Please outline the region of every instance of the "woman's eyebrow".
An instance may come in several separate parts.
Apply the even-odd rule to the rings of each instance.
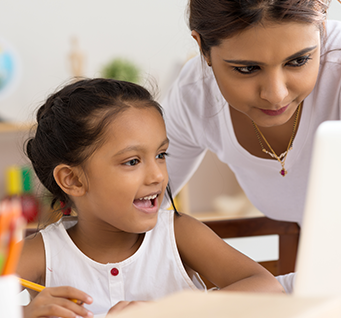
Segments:
[[[251,60],[228,60],[224,59],[225,62],[233,64],[245,65],[246,66],[261,65],[265,65],[265,63],[257,61]],[[318,46],[316,45],[314,46],[305,48],[291,55],[284,60],[285,61],[287,61],[292,60],[301,56],[313,50]]]
[[[296,53],[295,53],[287,58],[286,61],[294,59],[299,57],[315,49],[316,47],[317,49],[317,45],[314,46],[305,48],[300,51]]]

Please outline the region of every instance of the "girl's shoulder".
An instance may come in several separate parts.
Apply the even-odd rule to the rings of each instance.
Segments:
[[[182,213],[179,215],[174,214],[174,231],[178,247],[183,245],[187,245],[193,240],[194,244],[200,238],[210,238],[213,233],[209,228],[197,219],[187,214]],[[213,236],[216,237],[215,233]]]
[[[20,259],[17,270],[17,274],[21,277],[34,282],[44,285],[45,281],[45,256],[44,245],[41,233],[39,232],[29,236],[25,238]]]

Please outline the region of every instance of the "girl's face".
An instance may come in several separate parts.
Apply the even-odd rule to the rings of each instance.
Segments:
[[[99,147],[86,163],[84,179],[87,185],[87,190],[83,198],[79,213],[79,218],[85,218],[96,224],[103,224],[107,227],[130,233],[142,233],[152,229],[156,224],[159,206],[162,201],[168,181],[168,176],[165,157],[169,142],[167,137],[163,119],[156,109],[149,107],[147,108],[130,108],[119,115],[107,128],[105,135],[105,143]]]
[[[270,23],[253,27],[225,40],[218,46],[212,47],[210,57],[214,74],[222,94],[230,106],[246,115],[260,126],[267,127],[281,125],[290,119],[297,107],[312,91],[316,82],[319,68],[320,46],[320,33],[317,27],[312,24],[290,22],[278,24]]]

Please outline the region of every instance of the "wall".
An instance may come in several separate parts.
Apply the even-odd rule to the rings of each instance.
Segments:
[[[337,0],[332,0],[329,8],[328,15],[328,19],[335,20],[341,20],[341,3]]]
[[[2,131],[0,130],[0,177],[0,200],[6,193],[6,168],[12,165],[16,165],[20,166],[28,164],[28,160],[24,154],[23,149],[23,144],[28,136],[28,130],[24,129],[16,131],[11,130],[7,131]]]
[[[162,95],[174,78],[182,65],[189,57],[198,51],[187,27],[184,13],[186,8],[187,0],[103,0],[96,1],[86,0],[60,0],[56,1],[48,0],[1,0],[0,9],[0,37],[10,43],[17,52],[21,61],[22,69],[21,79],[15,92],[6,98],[0,100],[0,118],[16,121],[26,121],[31,119],[33,110],[37,108],[42,100],[58,86],[72,76],[70,65],[69,55],[72,47],[71,40],[75,36],[78,40],[79,48],[85,56],[84,75],[91,77],[100,76],[100,71],[103,65],[114,57],[122,56],[130,59],[137,63],[143,71],[145,77],[155,79],[159,85]]]
[[[72,47],[71,40],[74,36],[78,39],[79,47],[85,56],[84,75],[91,77],[99,76],[103,64],[114,57],[123,56],[131,59],[137,63],[142,69],[146,78],[154,78],[159,85],[161,99],[184,62],[190,57],[198,52],[195,42],[191,37],[186,22],[185,11],[188,0],[102,0],[98,1],[84,0],[1,0],[0,9],[0,37],[10,42],[18,54],[21,61],[21,78],[15,92],[4,99],[0,99],[0,118],[15,121],[26,121],[32,119],[32,114],[42,100],[58,86],[72,76],[70,65],[69,55]],[[332,0],[329,15],[329,19],[341,19],[341,4],[336,0]]]

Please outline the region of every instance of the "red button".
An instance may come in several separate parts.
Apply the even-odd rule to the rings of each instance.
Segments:
[[[117,276],[119,274],[119,270],[117,268],[113,268],[112,270],[111,268],[111,273],[113,276]]]

